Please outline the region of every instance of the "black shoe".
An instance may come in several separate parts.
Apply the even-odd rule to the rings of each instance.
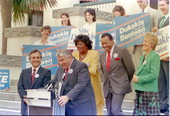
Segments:
[[[169,112],[167,109],[161,109],[160,112],[162,113]]]

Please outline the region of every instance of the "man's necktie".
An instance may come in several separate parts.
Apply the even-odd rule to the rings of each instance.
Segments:
[[[33,69],[32,78],[32,85],[33,83],[35,78],[36,70],[37,69]]]
[[[111,59],[110,52],[109,50],[107,57],[106,68],[108,72],[110,69],[110,63]]]
[[[163,16],[160,23],[159,27],[162,28],[164,23],[164,21],[166,17],[164,16]]]
[[[68,73],[68,69],[69,68],[65,69],[65,73],[64,80],[66,80]]]

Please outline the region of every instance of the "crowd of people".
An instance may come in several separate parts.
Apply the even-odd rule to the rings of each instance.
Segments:
[[[103,106],[106,105],[108,115],[123,115],[122,106],[123,100],[126,94],[132,92],[131,83],[132,83],[136,93],[133,115],[159,115],[162,113],[169,112],[169,57],[160,60],[160,56],[154,51],[158,43],[158,38],[154,32],[155,32],[164,27],[169,25],[169,0],[159,0],[159,7],[164,16],[160,16],[158,11],[149,7],[148,0],[136,0],[143,13],[149,12],[150,16],[151,32],[146,33],[144,37],[143,43],[139,45],[131,46],[132,50],[128,49],[131,47],[125,48],[115,45],[113,36],[111,34],[107,33],[102,34],[100,42],[104,50],[100,55],[98,51],[92,49],[93,47],[93,43],[88,35],[80,34],[76,36],[74,41],[77,51],[71,52],[70,50],[64,49],[58,50],[56,57],[58,61],[59,67],[53,79],[51,81],[51,71],[42,67],[41,66],[42,55],[40,51],[36,49],[30,52],[29,59],[32,67],[22,70],[18,83],[18,92],[21,98],[21,115],[28,115],[27,102],[28,104],[26,89],[36,89],[44,87],[50,83],[55,81],[55,84],[62,83],[60,92],[60,96],[57,100],[57,103],[61,106],[65,106],[65,115],[104,115]],[[94,9],[90,8],[84,12],[86,24],[82,26],[92,31],[89,32],[96,32],[94,30],[96,23],[96,14]],[[44,26],[41,30],[41,39],[35,42],[34,45],[56,45],[47,38],[51,32],[50,26]],[[125,12],[125,9],[120,5],[116,5],[113,9],[113,17],[128,16]],[[62,26],[70,26],[71,22],[67,13],[61,13],[61,22]],[[103,90],[102,92],[101,76],[103,76]],[[115,24],[114,19],[110,24]]]

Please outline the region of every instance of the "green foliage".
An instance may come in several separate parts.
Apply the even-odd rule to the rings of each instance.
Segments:
[[[40,10],[40,11],[47,8],[48,6],[52,7],[56,5],[57,4],[57,0],[11,0],[12,4],[11,6],[12,8],[13,17],[13,21],[16,22],[24,23],[25,19],[24,13],[29,14],[27,15],[31,15],[32,11],[35,10]]]

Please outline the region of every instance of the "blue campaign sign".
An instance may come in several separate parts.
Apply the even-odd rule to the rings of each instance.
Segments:
[[[71,29],[76,27],[72,26],[54,26],[52,27],[51,28],[52,31],[49,37],[49,40],[53,41],[56,45],[62,45],[66,47],[67,48],[69,38],[70,38]]]
[[[58,67],[58,62],[56,58],[57,49],[62,49],[67,47],[63,46],[53,46],[49,45],[51,46],[47,45],[23,45],[24,49],[22,57],[22,69],[30,68],[31,66],[29,58],[29,54],[33,49],[37,49],[41,51],[42,55],[42,59],[41,66],[50,70],[51,70],[51,74],[53,75],[55,74]]]
[[[116,41],[117,45],[124,47],[126,47],[134,45],[141,44],[143,41],[144,35],[145,33],[150,31],[150,14],[148,13],[140,13],[140,14],[125,16],[119,17],[115,17],[115,22],[116,28],[115,26],[116,32]]]
[[[9,71],[10,70],[0,69],[0,90],[6,89],[10,88],[10,76]]]
[[[100,44],[101,35],[104,33],[110,33],[113,37],[114,39],[115,37],[115,28],[113,27],[116,27],[112,24],[96,24],[96,44],[95,42],[96,46],[95,44],[95,50],[98,50],[100,52],[104,50],[102,47],[101,42]]]

